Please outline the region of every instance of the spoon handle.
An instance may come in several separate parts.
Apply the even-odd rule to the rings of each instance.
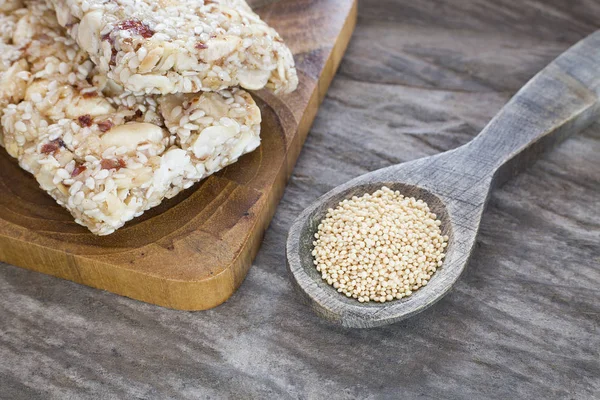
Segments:
[[[600,114],[600,103],[598,97],[600,93],[600,31],[597,31],[567,50],[533,78],[511,99],[474,140],[457,150],[470,170],[481,176],[493,175],[495,184],[499,185],[518,173],[536,160],[541,153],[550,149],[570,135],[583,129],[596,120]]]

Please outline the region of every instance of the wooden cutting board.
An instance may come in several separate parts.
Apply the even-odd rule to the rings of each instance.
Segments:
[[[253,94],[262,111],[262,143],[258,150],[243,157],[237,162],[132,221],[112,235],[97,237],[75,223],[71,215],[40,189],[33,177],[19,168],[17,162],[0,148],[0,261],[48,274],[150,303],[181,310],[199,310],[211,308],[227,300],[241,284],[260,246],[261,240],[278,204],[307,134],[348,44],[356,21],[356,0],[293,0],[265,1],[249,1],[264,19],[279,31],[295,55],[300,81],[298,91],[278,98],[265,90]]]

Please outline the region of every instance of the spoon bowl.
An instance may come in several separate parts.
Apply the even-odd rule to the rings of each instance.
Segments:
[[[525,85],[472,141],[461,147],[440,154],[385,168],[360,176],[331,190],[302,212],[290,228],[287,244],[288,267],[292,279],[313,310],[322,317],[346,327],[367,328],[400,321],[424,310],[442,298],[457,280],[467,264],[473,250],[482,215],[485,209],[490,191],[512,177],[532,163],[543,153],[573,134],[583,129],[597,119],[600,114],[599,94],[600,90],[600,30],[584,39],[561,55]],[[314,235],[320,222],[330,208],[335,208],[342,200],[376,191],[383,186],[399,191],[403,196],[424,200],[440,220],[442,232],[449,240],[443,265],[435,272],[427,284],[404,298],[383,303],[360,303],[356,299],[347,297],[325,282],[314,266],[312,254]]]
[[[460,275],[475,243],[476,232],[454,225],[453,221],[456,217],[451,210],[464,211],[474,207],[459,200],[433,192],[426,182],[421,182],[419,187],[413,183],[414,171],[419,169],[425,161],[435,162],[433,157],[387,168],[357,178],[329,192],[306,209],[296,220],[290,231],[288,242],[288,267],[300,292],[308,296],[309,303],[317,314],[348,327],[370,327],[386,324],[406,318],[419,312],[433,304],[447,293]],[[399,192],[405,196],[423,200],[442,223],[440,227],[443,235],[447,235],[449,239],[443,267],[436,271],[426,286],[416,291],[410,296],[384,303],[359,303],[356,299],[346,297],[324,281],[314,265],[312,253],[314,236],[321,221],[325,216],[328,209],[336,207],[341,200],[374,192],[384,186]],[[386,175],[397,179],[385,179]]]

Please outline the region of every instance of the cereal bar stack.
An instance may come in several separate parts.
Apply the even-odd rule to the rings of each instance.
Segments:
[[[98,235],[109,235],[128,221],[224,167],[260,146],[260,112],[248,91],[266,87],[280,94],[295,90],[298,81],[291,53],[277,33],[258,18],[242,0],[157,0],[5,0],[0,5],[0,142],[9,154],[19,160],[20,166],[34,175],[41,187],[72,213],[76,221]]]

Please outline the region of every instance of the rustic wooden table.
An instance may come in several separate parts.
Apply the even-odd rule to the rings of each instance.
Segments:
[[[568,46],[596,29],[600,22],[600,3],[595,1],[475,0],[374,0],[361,2],[359,22],[347,55],[325,101],[255,263],[241,289],[224,306],[202,313],[171,311],[7,265],[0,266],[0,398],[189,398],[442,398],[461,399],[552,398],[587,399],[600,398],[600,123],[566,142],[525,173],[494,193],[483,223],[474,257],[455,289],[437,305],[418,316],[395,325],[369,330],[344,330],[318,319],[295,295],[286,272],[284,248],[287,229],[295,216],[319,195],[354,176],[378,168],[454,148],[472,138],[523,83]]]

